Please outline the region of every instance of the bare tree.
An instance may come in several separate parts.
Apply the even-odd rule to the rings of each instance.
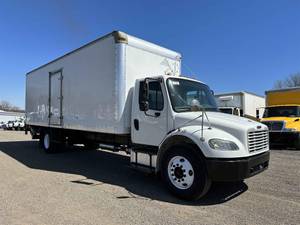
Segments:
[[[11,104],[7,101],[1,101],[0,104],[0,109],[3,110],[9,110],[11,108]]]
[[[289,77],[284,80],[279,80],[275,82],[274,87],[274,88],[279,89],[290,87],[297,87],[299,86],[300,88],[300,73],[294,73],[296,74],[291,74]]]
[[[285,87],[284,81],[280,80],[277,80],[274,85],[274,88],[277,89],[281,89]]]
[[[18,112],[21,111],[19,107],[13,105],[9,102],[4,100],[2,101],[0,101],[0,110],[10,111],[14,111]]]

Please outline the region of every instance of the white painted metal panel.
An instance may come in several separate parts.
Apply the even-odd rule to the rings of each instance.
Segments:
[[[261,118],[262,115],[264,110],[263,108],[265,107],[265,98],[263,97],[258,96],[248,93],[244,93],[244,103],[245,101],[244,108],[244,113],[247,115],[251,116],[255,118],[256,116],[256,109],[258,109],[260,113],[259,113]]]
[[[233,94],[225,95],[227,94],[221,95],[219,95],[215,97],[215,99],[217,103],[218,107],[235,107],[242,108],[243,106],[243,98],[242,93],[235,93],[237,94]]]
[[[49,75],[48,71],[43,74],[41,73],[37,73],[31,74],[26,76],[26,123],[30,125],[31,124],[45,126],[49,123],[48,119],[49,113]]]
[[[0,122],[7,122],[12,120],[16,120],[21,118],[25,116],[25,114],[24,113],[16,112],[9,112],[0,110]]]
[[[127,35],[128,43],[115,43],[114,35],[107,35],[106,37],[83,47],[29,73],[26,80],[26,104],[27,124],[35,125],[48,126],[49,122],[49,73],[61,69],[63,70],[63,77],[62,94],[63,98],[62,111],[63,119],[62,128],[109,133],[123,134],[130,133],[132,90],[136,79],[156,75],[160,75],[172,71],[178,76],[180,72],[180,54],[134,37]]]
[[[175,76],[179,76],[181,71],[181,61],[180,54],[174,52],[157,46],[157,50],[153,45],[147,46],[149,45],[144,46],[142,40],[138,39],[137,41],[135,38],[134,46],[131,46],[130,39],[129,37],[129,42],[125,49],[124,48],[119,52],[124,55],[125,59],[125,63],[123,66],[124,74],[119,76],[119,84],[121,83],[124,85],[118,85],[119,87],[123,87],[123,89],[120,88],[118,89],[124,93],[120,96],[127,96],[129,97],[119,101],[120,113],[120,120],[125,126],[126,131],[130,132],[131,111],[132,95],[133,95],[132,91],[136,80],[147,77],[151,77],[161,75],[165,75],[171,73]]]
[[[27,75],[26,112],[27,112],[28,124],[44,126],[48,124],[48,114],[49,106],[48,102],[49,94],[49,73],[61,69],[63,70],[63,85],[62,90],[63,100],[62,113],[64,117],[63,128],[113,133],[115,129],[119,125],[115,119],[115,110],[118,103],[116,96],[116,89],[115,82],[116,78],[115,67],[115,45],[114,38],[111,36],[94,43],[32,72]]]
[[[151,145],[158,146],[162,142],[165,137],[165,135],[168,131],[168,110],[169,106],[168,102],[167,91],[165,88],[165,85],[161,85],[161,89],[163,97],[163,110],[155,110],[149,109],[146,115],[144,111],[140,111],[139,107],[135,107],[133,113],[133,119],[138,120],[139,124],[139,129],[132,128],[132,132],[131,133],[133,142],[139,144]],[[134,102],[139,102],[139,96],[135,94],[134,98]],[[159,113],[159,116],[155,117],[155,113]],[[137,87],[139,87],[139,81],[137,81]],[[148,138],[150,134],[151,138]],[[138,91],[134,93],[139,93]]]
[[[243,110],[243,114],[246,116],[250,116],[251,117],[256,118],[256,109],[259,109],[260,113],[261,116],[263,112],[263,108],[265,105],[265,98],[257,95],[246,92],[235,92],[237,93],[220,94],[215,96],[216,101],[218,105],[218,107],[236,107]]]

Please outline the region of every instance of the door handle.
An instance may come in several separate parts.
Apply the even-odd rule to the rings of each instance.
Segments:
[[[155,117],[159,117],[161,115],[160,112],[155,112],[154,116],[155,114]]]
[[[134,119],[134,128],[137,130],[139,130],[139,120],[138,119]]]

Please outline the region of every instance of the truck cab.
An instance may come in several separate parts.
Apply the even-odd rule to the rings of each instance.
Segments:
[[[271,139],[271,143],[275,145],[287,145],[287,146],[300,148],[300,135],[299,137],[300,129],[300,105],[278,105],[276,106],[270,106],[265,108],[265,111],[261,122],[268,126],[270,133]]]
[[[171,190],[181,197],[201,196],[207,191],[211,181],[238,181],[254,175],[267,168],[269,159],[268,130],[267,126],[249,119],[219,112],[216,103],[209,86],[199,81],[183,77],[161,76],[137,80],[134,88],[132,107],[131,130],[133,147],[131,154],[131,163],[137,166],[142,166],[152,168],[157,172],[161,172],[162,176]],[[195,184],[196,174],[201,177],[200,182]],[[202,177],[200,171],[207,171]]]
[[[274,90],[266,91],[266,107],[261,122],[268,126],[270,134],[270,144],[275,146],[282,145],[295,148],[300,149],[300,87],[296,88],[291,88]]]

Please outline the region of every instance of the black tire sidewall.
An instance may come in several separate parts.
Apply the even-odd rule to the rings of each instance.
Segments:
[[[206,194],[209,189],[211,182],[208,178],[205,162],[200,154],[197,154],[193,148],[187,145],[179,146],[174,147],[166,152],[163,157],[162,161],[161,174],[164,181],[170,191],[175,195],[180,198],[187,200],[196,200],[200,198]],[[192,185],[187,189],[183,190],[175,187],[170,180],[168,173],[168,167],[169,161],[175,156],[182,156],[186,158],[191,164],[193,168],[194,172],[194,181]]]
[[[43,150],[47,153],[54,153],[55,151],[54,145],[51,134],[48,132],[46,131],[42,133],[40,141],[40,144]],[[44,143],[44,139],[46,135],[49,135],[49,148],[46,148],[45,144]]]

